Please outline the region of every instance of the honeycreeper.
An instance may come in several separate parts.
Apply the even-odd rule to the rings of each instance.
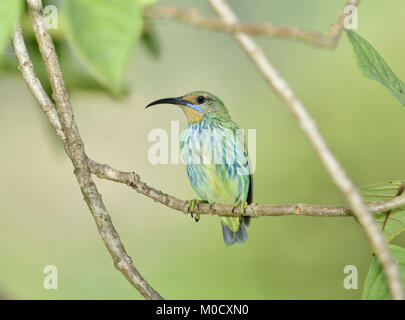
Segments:
[[[224,241],[228,246],[237,242],[242,243],[247,240],[246,226],[250,224],[250,217],[243,215],[246,206],[251,203],[253,194],[253,183],[247,150],[242,133],[237,124],[233,122],[225,105],[219,98],[212,94],[204,91],[197,91],[178,97],[160,99],[150,103],[145,107],[161,104],[173,104],[182,108],[188,120],[188,125],[181,137],[181,153],[185,163],[189,180],[193,188],[203,202],[214,203],[235,203],[235,208],[240,207],[240,217],[220,217],[221,221]],[[194,207],[200,200],[190,200],[189,207],[191,214]]]

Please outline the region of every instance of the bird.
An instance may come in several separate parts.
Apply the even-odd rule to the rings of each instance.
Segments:
[[[248,239],[246,228],[250,223],[250,217],[243,214],[248,204],[252,203],[253,193],[253,178],[247,148],[243,136],[243,132],[236,123],[232,121],[229,113],[223,102],[214,94],[204,91],[195,91],[182,96],[159,99],[148,104],[146,108],[161,104],[171,104],[180,107],[183,111],[188,121],[188,125],[182,134],[180,140],[181,154],[185,162],[188,178],[192,187],[201,199],[193,199],[189,201],[189,211],[193,217],[194,206],[200,202],[234,204],[234,209],[240,207],[240,217],[220,217],[224,242],[227,246],[237,243],[244,243]],[[199,215],[194,218],[199,221]]]

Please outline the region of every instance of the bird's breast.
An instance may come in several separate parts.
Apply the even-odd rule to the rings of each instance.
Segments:
[[[217,126],[204,122],[190,124],[183,133],[181,139],[181,153],[186,165],[188,176],[191,184],[200,197],[211,202],[224,202],[229,203],[246,198],[247,187],[249,183],[248,168],[247,159],[245,155],[243,142],[234,134],[234,130],[221,126]]]

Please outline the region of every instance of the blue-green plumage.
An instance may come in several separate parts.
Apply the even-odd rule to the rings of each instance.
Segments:
[[[190,184],[199,196],[210,203],[229,203],[252,202],[252,179],[249,166],[247,153],[242,132],[231,119],[227,110],[222,102],[215,96],[206,92],[199,91],[177,98],[162,99],[150,104],[165,103],[175,103],[182,107],[189,121],[188,125],[181,137],[181,152],[185,163]],[[221,217],[221,221],[224,241],[228,246],[236,242],[242,243],[247,240],[246,225],[251,221],[247,217],[243,219],[227,217]]]

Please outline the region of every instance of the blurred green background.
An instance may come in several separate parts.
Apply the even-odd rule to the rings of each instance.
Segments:
[[[305,202],[317,204],[347,204],[332,182],[286,107],[268,86],[230,35],[193,28],[170,20],[151,20],[161,47],[160,58],[153,58],[142,45],[137,48],[130,71],[130,94],[122,100],[115,100],[105,93],[83,90],[73,90],[71,97],[78,125],[89,157],[123,170],[136,170],[149,185],[183,199],[195,198],[183,165],[151,165],[146,156],[151,143],[147,138],[150,130],[157,128],[170,129],[170,120],[180,120],[183,128],[186,122],[182,111],[168,106],[145,111],[144,106],[153,99],[179,95],[198,89],[210,91],[218,95],[228,107],[234,120],[244,129],[257,129],[257,165],[255,175],[255,202],[274,204]],[[203,216],[198,224],[189,217],[158,204],[125,186],[94,178],[118,231],[137,268],[158,292],[169,299],[359,299],[372,256],[365,235],[352,218],[270,217],[253,220],[248,230],[249,239],[246,244],[227,247],[223,243],[219,218]],[[114,268],[110,257],[101,240],[72,173],[72,167],[20,75],[6,72],[0,79],[0,140],[2,176],[0,186],[0,292],[9,298],[30,299],[135,299],[142,298]],[[262,38],[257,39],[274,64],[289,82],[315,119],[332,149],[358,186],[404,178],[405,169],[403,139],[405,132],[405,109],[376,82],[363,78],[355,64],[351,48],[344,35],[336,50],[315,49],[307,45],[295,42]],[[229,0],[242,21],[291,25],[327,32],[345,1],[303,0],[243,1]],[[405,78],[404,49],[403,43],[405,3],[398,1],[390,5],[381,5],[381,0],[362,1],[359,10],[359,33],[376,48],[399,77]],[[345,265],[354,265],[358,268],[359,290],[346,290],[343,286]],[[43,267],[54,264],[58,269],[58,290],[44,290]],[[196,7],[209,16],[213,13],[205,1],[158,1],[184,8]],[[405,237],[401,236],[393,242],[405,246]]]

